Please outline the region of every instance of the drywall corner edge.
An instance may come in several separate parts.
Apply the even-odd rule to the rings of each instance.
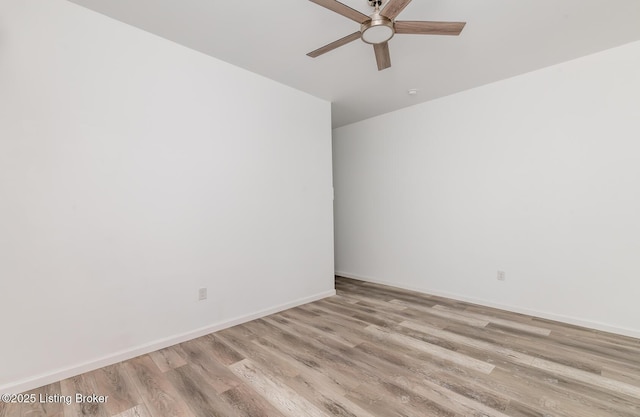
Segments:
[[[305,297],[256,312],[220,322],[187,332],[121,351],[90,361],[74,366],[13,383],[0,386],[0,393],[6,393],[15,394],[24,392],[90,371],[114,364],[158,350],[184,342],[218,331],[280,312],[292,308],[336,295],[335,289]]]
[[[509,305],[491,302],[483,299],[474,298],[452,293],[404,285],[374,278],[361,276],[341,271],[336,271],[334,275],[338,276],[398,288],[430,295],[438,296],[456,300],[516,313],[524,314],[539,318],[556,321],[568,324],[620,335],[640,339],[640,330],[631,329],[622,327],[612,326],[605,323],[587,320],[569,316],[561,315]]]

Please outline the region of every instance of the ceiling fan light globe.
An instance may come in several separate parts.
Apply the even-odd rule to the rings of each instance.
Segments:
[[[365,43],[374,44],[378,44],[386,42],[394,36],[393,22],[390,20],[381,16],[375,16],[375,18],[361,25],[361,38]]]

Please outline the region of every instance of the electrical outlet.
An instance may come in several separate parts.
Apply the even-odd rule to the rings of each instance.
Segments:
[[[498,270],[497,273],[497,280],[501,281],[505,281],[506,277],[506,275],[504,271]]]
[[[198,297],[199,301],[201,301],[207,299],[207,288],[200,288],[198,291]]]

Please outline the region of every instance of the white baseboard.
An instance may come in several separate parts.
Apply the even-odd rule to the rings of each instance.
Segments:
[[[448,292],[430,290],[430,289],[407,286],[400,283],[390,282],[373,278],[361,276],[341,271],[336,271],[335,275],[359,280],[408,290],[431,295],[438,296],[471,303],[536,317],[565,323],[602,331],[640,339],[640,331],[627,328],[614,326],[604,323],[568,316],[536,310],[524,308],[516,306],[497,303],[485,300]]]
[[[177,344],[237,325],[288,309],[335,295],[335,289],[303,298],[246,315],[227,320],[187,332],[158,340],[124,350],[67,368],[58,370],[12,383],[0,386],[0,394],[8,393],[15,394],[24,392],[90,371],[104,367]]]

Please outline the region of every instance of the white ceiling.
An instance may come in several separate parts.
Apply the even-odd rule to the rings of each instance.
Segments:
[[[399,15],[398,20],[466,21],[467,25],[460,36],[397,35],[389,42],[393,67],[377,72],[373,48],[358,40],[314,59],[306,56],[308,52],[358,30],[358,24],[309,1],[301,0],[69,0],[191,48],[332,102],[333,127],[337,127],[418,103],[524,73],[640,39],[640,0],[415,0]],[[342,0],[345,5],[371,15],[367,0]],[[409,89],[420,90],[417,96],[407,95]]]

